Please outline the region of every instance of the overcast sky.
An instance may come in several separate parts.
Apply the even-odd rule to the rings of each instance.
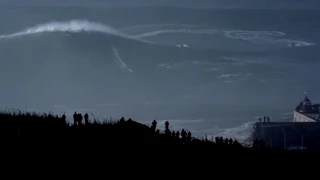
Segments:
[[[293,8],[298,9],[304,8],[313,9],[320,9],[320,0],[53,0],[55,1],[47,0],[0,0],[0,3],[4,4],[25,5],[32,5],[36,4],[41,5],[66,5],[64,4],[73,5],[79,5],[83,6],[96,5],[115,6],[140,6],[145,5],[152,6],[159,6],[157,5],[166,6],[192,7],[199,8],[274,8],[289,9]]]

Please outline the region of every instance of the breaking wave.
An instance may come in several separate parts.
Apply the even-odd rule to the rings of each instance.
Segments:
[[[76,33],[81,32],[98,32],[130,39],[141,40],[139,41],[147,42],[134,37],[132,37],[122,33],[115,29],[109,26],[94,22],[92,22],[85,20],[70,20],[72,21],[62,22],[51,22],[35,26],[19,32],[7,35],[0,35],[0,39],[14,38],[16,37],[34,34],[37,34],[47,32],[72,32]]]
[[[0,39],[4,39],[17,37],[22,36],[47,32],[75,32],[73,33],[82,32],[98,32],[121,37],[124,38],[138,40],[147,43],[152,43],[143,39],[144,38],[153,37],[161,34],[174,33],[204,34],[205,35],[221,35],[227,38],[235,39],[239,39],[252,42],[280,43],[286,44],[288,47],[295,43],[295,46],[306,46],[315,45],[315,44],[307,42],[295,40],[285,39],[278,38],[287,34],[282,32],[272,31],[252,31],[232,30],[206,29],[167,29],[148,32],[136,35],[129,35],[120,32],[120,30],[115,29],[110,26],[98,23],[85,20],[70,20],[72,21],[58,22],[51,22],[43,24],[38,25],[16,33],[5,35],[0,35]],[[144,26],[135,26],[122,29],[122,30],[127,29],[141,27],[156,26],[154,25],[148,25]],[[169,24],[167,25],[173,26],[173,24]]]
[[[216,134],[215,136],[220,136],[228,138],[237,138],[240,142],[244,142],[245,141],[251,137],[251,134],[253,130],[253,126],[255,122],[248,122],[238,127],[225,129],[221,129],[222,132]]]

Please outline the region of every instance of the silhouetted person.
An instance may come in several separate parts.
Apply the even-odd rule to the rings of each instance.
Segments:
[[[120,123],[124,123],[125,121],[124,117],[123,117],[120,119]]]
[[[256,138],[254,142],[253,143],[253,147],[256,148],[261,148],[262,142],[261,140],[257,138],[257,140]]]
[[[73,115],[74,125],[77,125],[78,119],[77,111],[76,113],[75,111]]]
[[[233,145],[233,141],[230,137],[229,141],[229,145]]]
[[[171,136],[169,135],[171,135],[171,131],[168,129],[165,130],[165,135]]]
[[[90,116],[86,113],[84,116],[86,126],[89,122],[88,117]]]
[[[154,133],[156,130],[157,123],[156,120],[153,120],[151,128]]]
[[[227,137],[224,142],[225,145],[228,145],[229,141],[229,139]]]
[[[241,146],[239,142],[235,139],[233,143],[233,146],[236,147],[240,147]]]
[[[172,131],[171,135],[174,137],[176,137],[176,135],[175,131]]]
[[[180,134],[178,130],[176,133],[176,137],[179,138],[180,138]]]
[[[224,144],[224,142],[223,137],[220,137],[219,140],[219,144]]]
[[[270,122],[270,118],[268,116],[267,118],[267,122],[269,123]]]
[[[165,123],[165,129],[169,129],[169,122],[167,120]]]
[[[171,133],[169,129],[169,123],[167,120],[165,123],[165,134],[167,135],[171,135]]]
[[[264,124],[266,121],[266,117],[264,115]]]
[[[216,144],[220,144],[219,137],[215,137],[215,140]]]
[[[191,136],[191,132],[189,131],[187,134],[187,141],[189,141],[190,142],[192,138]]]
[[[62,118],[63,121],[66,121],[66,117],[64,113],[61,118]]]
[[[183,128],[181,132],[182,141],[185,142],[186,140],[187,133],[186,132]]]
[[[78,113],[78,125],[81,125],[82,123],[83,118],[82,114]]]

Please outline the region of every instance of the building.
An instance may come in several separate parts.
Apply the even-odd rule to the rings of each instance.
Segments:
[[[309,98],[306,96],[295,109],[293,117],[293,121],[289,122],[271,122],[267,121],[261,122],[261,121],[254,124],[254,130],[252,136],[253,140],[258,139],[262,139],[265,143],[266,146],[274,148],[275,147],[283,149],[283,148],[287,149],[298,148],[311,149],[311,150],[315,149],[320,150],[320,141],[318,140],[320,137],[320,131],[319,104],[312,104]]]
[[[319,104],[312,104],[309,98],[306,96],[303,101],[301,101],[299,105],[296,108],[294,112],[294,122],[320,122],[319,109],[320,108]]]

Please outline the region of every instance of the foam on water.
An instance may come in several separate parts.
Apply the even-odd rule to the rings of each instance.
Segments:
[[[309,46],[314,45],[316,44],[297,40],[286,39],[282,39],[278,37],[287,35],[285,34],[287,33],[276,31],[251,31],[235,30],[231,30],[209,29],[163,29],[165,30],[160,30],[149,32],[148,32],[134,36],[134,37],[139,38],[146,38],[169,33],[187,33],[194,34],[213,35],[217,36],[218,35],[222,35],[226,37],[226,38],[235,39],[239,39],[247,41],[255,42],[272,43],[278,43],[285,44],[290,47],[293,42],[296,46]]]
[[[236,77],[242,74],[239,73],[237,74],[223,74],[218,77],[219,78],[223,78]]]
[[[133,37],[140,38],[144,38],[156,36],[161,34],[174,33],[183,33],[200,34],[214,35],[216,34],[220,31],[219,30],[211,29],[167,29],[165,30],[160,30],[156,31],[148,32],[138,35],[137,35]]]
[[[239,30],[236,30],[232,31],[227,31],[225,32],[225,36],[228,38],[236,39],[240,39],[248,41],[260,42],[275,43],[283,43],[289,45],[287,46],[291,46],[291,43],[295,43],[297,47],[298,46],[307,46],[314,45],[316,44],[301,41],[288,39],[284,39],[278,38],[278,37],[286,35],[287,34],[283,32],[273,31],[247,31]]]
[[[179,26],[192,27],[196,27],[196,25],[184,24],[149,24],[145,25],[139,25],[123,28],[119,30],[124,31],[134,29],[139,29],[153,27],[162,27],[175,26]]]
[[[244,141],[250,138],[253,130],[253,126],[255,122],[248,122],[238,127],[224,129],[220,129],[221,132],[214,135],[217,136],[221,136],[227,138],[235,138],[240,141]]]
[[[113,51],[115,57],[114,60],[118,65],[119,63],[119,67],[122,69],[125,69],[129,71],[129,72],[133,72],[134,71],[127,67],[127,66],[124,62],[120,56],[119,52],[118,51],[115,47],[112,47],[112,51]]]
[[[183,45],[175,45],[178,47],[183,47],[188,48],[190,46],[186,44],[181,44]]]
[[[162,130],[164,130],[164,125],[165,121],[167,121],[170,123],[169,128],[172,130],[180,130],[183,128],[186,130],[190,130],[195,136],[200,135],[202,136],[206,134],[209,137],[213,137],[222,136],[226,138],[235,138],[239,141],[241,141],[241,142],[250,138],[253,130],[253,126],[255,122],[247,122],[240,126],[236,127],[228,128],[224,128],[214,127],[210,129],[206,129],[198,130],[193,129],[194,124],[199,124],[199,123],[203,124],[208,122],[204,119],[186,120],[179,120],[158,120],[158,127]],[[173,129],[170,128],[172,127]]]

